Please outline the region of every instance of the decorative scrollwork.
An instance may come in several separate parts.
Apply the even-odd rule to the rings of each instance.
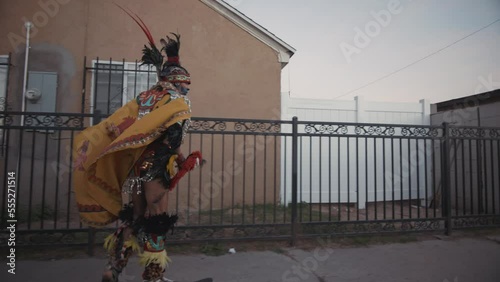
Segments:
[[[312,134],[347,134],[348,132],[348,127],[345,125],[327,125],[323,124],[319,125],[311,124],[306,124],[304,131],[307,133]]]
[[[3,120],[3,125],[4,125],[8,126],[13,124],[13,117],[11,115],[7,114],[0,114],[0,120],[4,119]]]
[[[419,127],[402,127],[401,130],[401,134],[402,136],[415,137],[439,137],[441,132],[440,128]]]
[[[306,225],[303,228],[303,233],[326,234],[336,235],[349,234],[384,233],[391,232],[422,231],[437,230],[441,229],[441,222],[438,220],[428,219],[430,220],[420,220],[397,222],[398,221],[386,222],[334,222],[315,225],[315,227]]]
[[[225,131],[227,127],[226,122],[220,121],[208,121],[192,120],[190,125],[189,130],[193,130],[214,131]]]
[[[0,97],[0,111],[8,111],[12,109],[8,104],[8,102],[6,98],[4,97]]]
[[[450,136],[452,137],[459,138],[491,138],[496,139],[500,138],[500,129],[498,128],[481,128],[478,127],[474,128],[451,128],[450,132]]]
[[[460,218],[454,219],[453,222],[454,227],[459,228],[479,227],[490,226],[500,226],[500,216],[493,216],[491,217],[478,217]]]
[[[360,126],[360,125],[355,127],[355,133],[358,134],[370,135],[389,136],[393,136],[395,135],[395,131],[394,127],[390,126]]]
[[[48,115],[34,115],[30,114],[25,116],[24,121],[25,126],[45,128],[43,127],[51,127],[78,128],[83,126],[83,117],[78,115],[72,116]]]
[[[281,127],[280,123],[276,122],[236,122],[234,125],[234,130],[238,132],[251,132],[278,133],[281,131]]]
[[[451,137],[460,137],[471,138],[475,137],[478,138],[482,138],[486,136],[486,130],[482,128],[451,128],[450,133]]]
[[[401,230],[404,231],[419,231],[436,230],[440,228],[441,224],[442,223],[438,220],[417,220],[413,221],[408,221],[402,222],[401,226]]]
[[[489,129],[489,137],[492,138],[500,138],[500,129]]]

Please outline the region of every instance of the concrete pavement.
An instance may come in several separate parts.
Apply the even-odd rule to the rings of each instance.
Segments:
[[[167,276],[177,281],[192,281],[207,277],[213,277],[215,282],[351,282],[400,282],[404,281],[427,282],[500,282],[500,240],[496,241],[497,237],[451,240],[433,240],[409,243],[335,249],[320,247],[311,250],[287,249],[282,252],[239,252],[216,257],[201,255],[171,255],[173,262]],[[31,282],[60,281],[83,282],[100,281],[100,274],[105,262],[105,258],[84,258],[47,261],[17,261],[15,275],[8,274],[5,261],[0,274],[0,281],[15,282]],[[140,276],[141,270],[134,256],[120,281],[141,281]]]

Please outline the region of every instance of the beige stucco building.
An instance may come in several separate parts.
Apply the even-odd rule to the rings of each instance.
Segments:
[[[193,82],[190,94],[195,115],[206,117],[279,118],[281,71],[295,51],[292,47],[223,1],[217,0],[150,0],[144,1],[120,0],[117,3],[139,15],[149,27],[156,41],[173,31],[182,34],[181,62],[191,73]],[[57,91],[55,95],[55,112],[81,112],[83,80],[86,80],[86,112],[92,111],[94,94],[92,71],[88,69],[84,79],[85,66],[93,67],[98,56],[102,63],[108,64],[111,57],[113,64],[120,65],[124,62],[131,67],[141,55],[141,49],[148,40],[133,20],[110,1],[88,0],[20,0],[20,1],[0,1],[0,38],[0,55],[12,54],[8,94],[12,109],[20,109],[23,83],[26,34],[25,21],[34,23],[30,33],[30,45],[28,71],[33,72],[46,72],[55,73],[57,77]]]
[[[154,81],[147,73],[136,73],[136,62],[142,55],[141,50],[147,39],[135,22],[111,1],[91,0],[21,0],[17,1],[0,1],[0,54],[5,62],[7,55],[11,54],[9,72],[0,72],[0,90],[7,86],[7,91],[0,94],[6,96],[10,111],[21,111],[23,107],[23,85],[25,72],[26,34],[25,22],[33,22],[29,40],[28,76],[27,89],[42,85],[42,97],[35,102],[25,102],[25,110],[64,113],[92,113],[96,109],[110,113],[120,105],[110,106],[111,102],[121,104],[132,98]],[[150,29],[156,41],[173,31],[182,34],[181,63],[191,72],[192,79],[190,95],[194,117],[269,119],[280,119],[280,106],[281,71],[296,50],[222,0],[117,0],[116,2],[139,15]],[[191,186],[190,190],[184,189],[171,198],[176,209],[193,211],[234,205],[263,204],[279,201],[280,137],[227,137],[207,135],[187,136],[185,151],[201,149],[209,160],[206,167],[182,181],[180,185]],[[43,205],[64,210],[67,206],[73,214],[76,208],[71,195],[71,140],[77,132],[68,131],[54,132],[35,130],[12,129],[2,144],[3,149],[10,157],[1,156],[0,171],[15,169],[23,176],[19,181],[21,203],[26,204],[33,200],[32,207],[43,201]],[[259,141],[267,147],[250,153]],[[95,68],[101,68],[101,74],[96,74]]]

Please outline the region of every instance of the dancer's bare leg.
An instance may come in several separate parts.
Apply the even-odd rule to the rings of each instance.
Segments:
[[[145,192],[145,198],[147,206],[146,207],[146,214],[152,215],[156,215],[164,213],[168,211],[168,190],[164,188],[159,179],[155,179],[154,181],[148,182],[144,184]]]
[[[158,221],[157,226],[165,226],[168,208],[168,191],[162,184],[161,180],[154,180],[144,184],[145,196],[147,204],[146,211],[146,219],[157,218]],[[164,254],[164,259],[166,259],[166,252],[163,251],[165,247],[164,246],[166,231],[159,231],[155,232],[145,232],[149,234],[149,241],[145,243],[144,249],[144,253],[154,254],[153,253],[165,253]],[[162,279],[165,270],[165,266],[155,261],[146,264],[142,277],[145,281],[165,281],[157,279]]]
[[[118,276],[126,266],[129,258],[133,254],[131,248],[123,248],[122,243],[130,240],[136,231],[131,225],[120,226],[121,230],[117,239],[121,241],[110,252],[110,258],[108,264],[108,268],[102,273],[102,281],[111,282],[118,281]],[[131,195],[124,195],[123,202],[132,202],[133,210],[133,220],[137,220],[139,218],[144,216],[146,209],[146,199],[144,193],[137,193],[137,188],[134,189]]]

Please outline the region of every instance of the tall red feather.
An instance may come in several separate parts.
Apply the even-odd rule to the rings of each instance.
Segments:
[[[134,13],[134,14],[139,20],[143,25],[146,30],[146,31],[148,35],[148,37],[153,44],[154,44],[153,36],[152,36],[150,31],[147,26],[143,21],[138,15]]]
[[[136,16],[138,15],[134,13],[134,14],[139,20],[139,21],[128,11],[127,10],[116,3],[113,3],[117,6],[130,16],[139,26],[143,31],[147,37],[149,41],[152,46],[155,46],[155,43],[153,38],[149,30],[145,24],[139,16]],[[142,26],[141,24],[142,22]]]

